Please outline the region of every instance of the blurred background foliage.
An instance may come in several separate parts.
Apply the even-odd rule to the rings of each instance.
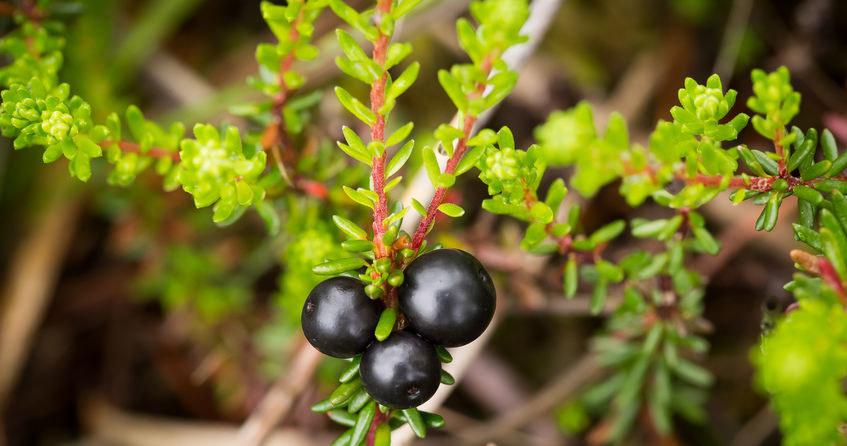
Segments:
[[[51,270],[24,271],[32,281],[56,282],[19,382],[4,405],[3,423],[10,445],[71,444],[92,433],[85,402],[95,397],[127,410],[186,418],[238,422],[251,412],[269,385],[289,366],[287,359],[298,346],[297,323],[303,299],[319,278],[310,273],[312,264],[341,255],[326,205],[293,192],[280,197],[279,231],[269,236],[264,222],[252,211],[232,225],[213,225],[209,210],[196,210],[187,194],[161,191],[161,178],[148,173],[124,188],[106,187],[106,169],[100,164],[86,185],[69,178],[63,164],[43,166],[38,151],[13,151],[5,138],[0,143],[0,267],[7,272],[31,249],[43,249],[59,263]],[[742,98],[750,95],[749,69],[789,66],[795,89],[803,93],[803,107],[795,122],[802,127],[830,127],[843,146],[847,136],[847,4],[839,0],[566,0],[539,50],[522,72],[518,86],[489,123],[490,129],[509,124],[520,148],[532,143],[533,130],[554,110],[569,108],[584,98],[594,104],[599,121],[612,109],[621,110],[634,140],[642,140],[657,119],[670,119],[669,110],[685,75],[702,81],[715,70]],[[232,107],[262,98],[244,80],[257,72],[255,45],[275,40],[260,16],[258,0],[86,0],[61,4],[58,13],[68,22],[68,41],[62,78],[91,103],[97,120],[132,103],[140,105],[147,117],[166,126],[175,121],[225,123],[258,132],[260,127],[230,113]],[[572,365],[603,320],[561,302],[560,265],[552,261],[530,277],[520,267],[520,230],[516,221],[478,213],[480,201],[487,197],[485,185],[468,174],[450,198],[469,211],[464,218],[437,222],[436,234],[446,246],[470,245],[498,276],[505,317],[486,351],[448,402],[445,417],[458,425],[492,417],[526,400]],[[700,426],[679,420],[679,443],[704,445],[729,444],[749,429],[759,428],[761,444],[779,444],[774,421],[761,413],[765,401],[751,386],[753,371],[747,356],[772,314],[790,304],[781,286],[792,274],[790,229],[755,235],[751,223],[736,230],[751,234],[722,239],[729,252],[712,263],[705,299],[705,316],[713,326],[707,338],[713,347],[704,365],[717,377],[707,407],[709,423]],[[453,106],[434,81],[437,70],[463,59],[453,33],[455,17],[465,14],[466,0],[428,0],[423,14],[400,27],[401,38],[412,43],[422,72],[394,111],[397,123],[414,119],[418,143],[432,141],[424,130],[448,119]],[[336,16],[326,13],[317,21],[315,43],[323,51],[316,61],[301,65],[309,81],[300,94],[320,91],[307,134],[299,143],[316,154],[299,167],[330,187],[327,198],[338,206],[346,201],[339,185],[361,183],[367,172],[346,165],[333,145],[347,119],[329,88],[340,76],[334,65]],[[578,400],[567,400],[552,415],[534,420],[527,430],[546,444],[595,444],[603,425],[588,429],[598,416]],[[647,206],[634,211],[609,187],[584,205],[584,226],[593,230],[616,218],[654,217],[661,208]],[[330,429],[324,417],[308,412],[309,403],[328,390],[342,364],[329,359],[285,423],[312,429]],[[716,234],[744,212],[717,204],[705,212]],[[624,237],[609,250],[617,259],[647,242]],[[50,234],[38,234],[41,220],[67,218]],[[748,129],[741,140],[752,146],[765,140]],[[350,220],[365,221],[360,209],[348,205]],[[37,236],[53,237],[57,242],[38,248]],[[344,81],[348,90],[362,94],[361,86]],[[11,27],[9,18],[0,18],[0,30]],[[648,435],[632,444],[651,444]],[[456,437],[435,437],[434,445]],[[547,176],[570,175],[568,169]],[[527,444],[506,439],[503,444]]]

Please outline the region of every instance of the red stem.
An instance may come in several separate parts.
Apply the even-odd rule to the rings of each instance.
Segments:
[[[170,157],[175,162],[180,162],[180,156],[178,152],[156,147],[152,147],[142,154],[157,158],[161,158]],[[135,143],[126,141],[118,141],[117,144],[122,151],[128,153],[142,153],[139,145]],[[98,143],[101,147],[107,147],[116,143],[111,140],[105,140]]]
[[[438,212],[438,208],[443,201],[448,188],[442,187],[437,187],[427,209],[426,215],[421,221],[413,236],[410,249],[417,251],[420,247],[430,228]],[[451,157],[448,159],[444,173],[453,174],[460,161],[467,149],[467,143],[474,125],[478,117],[469,114],[465,116],[462,130],[465,136],[459,139]],[[489,54],[482,63],[481,67],[485,74],[486,79],[492,68],[493,54]],[[485,89],[485,83],[481,82],[476,85],[476,90],[468,95],[469,100],[482,95]]]
[[[371,175],[374,189],[378,197],[373,211],[373,223],[375,250],[375,258],[381,258],[389,256],[388,248],[384,245],[382,240],[385,233],[384,221],[388,216],[388,210],[387,197],[384,189],[386,182],[385,167],[387,156],[385,151],[380,156],[374,157]],[[371,85],[370,97],[371,109],[377,118],[371,129],[371,140],[384,142],[386,116],[379,111],[384,106],[385,96],[385,88],[387,80],[387,72],[384,71],[381,77]],[[390,36],[384,34],[380,31],[378,37],[374,43],[373,60],[380,66],[384,65]],[[378,0],[377,9],[378,16],[391,13],[392,0]]]
[[[775,152],[779,158],[777,162],[778,164],[778,173],[781,178],[786,178],[790,175],[787,170],[785,157],[784,148],[781,142],[783,131],[781,126],[776,129],[773,142],[774,140]]]
[[[840,278],[831,263],[824,257],[818,257],[818,267],[821,277],[827,284],[831,288],[836,292],[843,306],[847,306],[847,296]]]
[[[448,188],[442,187],[437,187],[433,196],[428,206],[426,215],[421,221],[413,237],[410,247],[413,250],[418,250],[438,212],[438,208],[443,201]],[[463,131],[466,136],[459,140],[453,154],[448,160],[444,172],[448,174],[453,174],[459,162],[467,149],[467,139],[477,119],[475,116],[469,115],[464,119]]]
[[[376,430],[380,423],[389,421],[389,414],[381,411],[377,405],[366,439],[366,446],[374,446],[375,441],[376,437]]]
[[[264,131],[262,141],[263,147],[271,150],[274,160],[284,179],[290,185],[294,185],[288,174],[280,147],[289,161],[293,162],[293,146],[285,128],[284,113],[284,107],[291,91],[285,81],[284,76],[291,68],[295,59],[295,54],[293,50],[287,53],[281,60],[278,78],[278,84],[281,90],[272,98],[272,113],[274,120]],[[289,41],[296,42],[300,40],[300,33],[296,27],[303,18],[304,7],[301,9],[296,18],[292,21],[289,36]]]

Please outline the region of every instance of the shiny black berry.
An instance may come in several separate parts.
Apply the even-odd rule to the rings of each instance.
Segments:
[[[478,260],[466,252],[455,249],[439,249],[424,254],[413,261],[404,271],[404,282],[398,289],[399,304],[412,330],[436,344],[449,347],[465,345],[480,336],[492,319],[496,303],[496,293],[491,278]]]
[[[379,303],[368,298],[362,282],[348,277],[335,277],[326,280],[315,286],[305,301],[301,317],[301,325],[306,338],[316,349],[329,356],[347,358],[363,352],[374,339],[374,330],[379,319],[381,309]]]
[[[383,405],[399,409],[415,407],[427,401],[436,391],[440,383],[441,364],[433,345],[415,334],[407,331],[393,332],[385,341],[372,343],[363,355],[360,367],[360,374],[363,386],[372,398]]]

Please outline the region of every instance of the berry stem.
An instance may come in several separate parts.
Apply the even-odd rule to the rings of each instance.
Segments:
[[[433,223],[434,219],[438,212],[438,207],[442,204],[448,188],[444,187],[437,187],[432,199],[427,208],[426,214],[419,224],[419,225],[413,236],[410,248],[416,251],[419,249],[424,239]],[[466,114],[463,121],[463,137],[459,139],[453,152],[446,164],[444,173],[453,174],[467,149],[467,143],[478,116],[471,114]],[[495,54],[490,54],[482,61],[481,68],[487,78],[492,69],[492,64]],[[467,95],[468,99],[473,99],[482,95],[485,90],[486,85],[483,81],[476,84],[476,90]]]
[[[380,423],[388,421],[390,417],[390,413],[383,413],[380,409],[378,404],[375,409],[375,413],[368,431],[366,438],[366,446],[374,446],[376,438],[376,431]]]

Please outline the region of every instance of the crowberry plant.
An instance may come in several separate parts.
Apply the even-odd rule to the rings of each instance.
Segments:
[[[46,164],[65,158],[72,177],[125,186],[149,169],[161,175],[165,190],[182,188],[199,208],[212,207],[212,220],[225,227],[253,208],[265,222],[269,233],[284,238],[283,260],[286,266],[277,303],[289,320],[299,320],[307,340],[322,353],[350,360],[330,397],[312,406],[347,428],[335,445],[389,445],[392,431],[406,423],[420,437],[445,423],[439,415],[415,409],[454,378],[440,366],[453,358],[446,348],[474,342],[491,323],[497,302],[494,283],[482,264],[469,253],[426,242],[437,216],[461,217],[466,210],[445,198],[461,174],[473,171],[488,189],[481,209],[526,222],[521,248],[560,259],[563,295],[572,299],[580,289],[590,290],[590,312],[600,314],[612,292],[624,296],[589,346],[612,376],[583,392],[581,402],[609,422],[603,442],[618,443],[628,436],[641,415],[662,435],[673,431],[675,416],[703,423],[705,392],[714,379],[696,360],[708,351],[703,314],[705,278],[689,267],[694,256],[718,254],[720,246],[697,209],[726,191],[735,204],[748,199],[763,208],[754,229],[768,231],[775,227],[783,200],[796,200],[799,209],[793,235],[809,249],[789,253],[799,271],[785,287],[797,298],[798,307],[780,319],[753,354],[758,381],[779,414],[786,445],[845,444],[839,428],[847,417],[847,399],[841,385],[846,376],[847,304],[847,153],[838,149],[831,131],[789,127],[801,104],[786,68],[751,72],[753,96],[744,102],[752,117],[738,110],[737,95],[714,74],[703,83],[686,78],[668,122],[659,121],[645,145],[631,142],[624,118],[614,113],[603,130],[597,129],[590,103],[554,113],[535,131],[536,145],[520,148],[511,129],[476,129],[480,115],[511,93],[519,75],[503,59],[505,51],[527,40],[520,32],[530,13],[526,0],[477,0],[470,4],[470,19],[458,19],[455,32],[468,61],[438,71],[437,80],[459,117],[427,133],[391,113],[421,72],[409,43],[392,41],[398,25],[422,0],[377,0],[373,7],[360,12],[341,0],[296,0],[283,5],[261,3],[262,16],[279,42],[257,46],[258,76],[247,81],[265,98],[233,109],[252,121],[249,129],[197,123],[189,136],[179,122],[166,128],[145,118],[138,106],[129,106],[123,114],[92,113],[92,106],[59,79],[65,43],[63,24],[50,18],[50,2],[42,1],[14,13],[17,28],[0,42],[11,63],[0,70],[0,129],[16,149],[39,148]],[[307,124],[322,92],[299,93],[307,81],[294,62],[316,59],[319,50],[310,42],[318,16],[329,9],[348,25],[335,31],[341,53],[335,65],[350,78],[333,90],[350,120],[336,146],[359,166],[349,169],[331,144],[311,145]],[[236,283],[205,289],[221,265],[175,250],[173,275],[157,284],[169,306],[188,306],[182,295],[199,291],[215,296],[214,305],[195,305],[209,321],[236,311],[245,299]],[[669,209],[665,218],[616,220],[589,231],[579,205],[566,201],[570,188],[586,199],[613,183],[631,207],[650,201]],[[404,165],[416,154],[435,192],[429,202],[394,200],[391,192],[403,183]],[[609,255],[617,239],[629,237],[657,240],[656,248]],[[748,125],[774,147],[748,147],[735,141]],[[572,167],[572,176],[545,182],[550,168]],[[414,232],[400,229],[415,213],[421,219]],[[99,157],[113,166],[104,176],[92,161]],[[422,147],[409,137],[418,134],[434,143]]]

